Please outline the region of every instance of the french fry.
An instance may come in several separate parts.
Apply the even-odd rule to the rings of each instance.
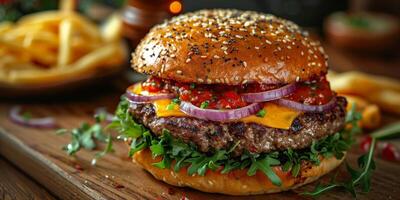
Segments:
[[[388,112],[400,114],[400,81],[381,76],[371,75],[359,72],[347,72],[345,73],[328,75],[328,78],[330,81],[332,89],[340,94],[347,94],[356,95],[363,98],[372,103],[376,104],[385,111]]]
[[[68,64],[70,63],[71,55],[71,46],[72,28],[72,24],[70,20],[68,19],[64,19],[60,24],[59,38],[60,38],[59,46],[58,63],[57,61],[58,67],[64,67]]]
[[[26,45],[24,44],[25,47],[31,46],[35,44],[46,44],[47,46],[56,47],[58,48],[59,40],[58,35],[49,31],[36,31],[38,32],[33,32],[31,33],[26,35],[26,37],[30,37],[30,45]],[[25,43],[25,40],[24,41]]]
[[[30,48],[23,48],[25,47],[21,44],[16,43],[4,40],[3,41],[0,37],[0,45],[4,45],[8,47],[11,51],[17,51],[15,52],[24,51],[28,53],[29,53],[32,59],[33,60],[44,65],[51,65],[55,64],[56,58],[54,55],[55,54],[44,47]]]
[[[127,56],[126,47],[121,42],[121,20],[116,16],[111,17],[102,29],[88,19],[74,11],[76,1],[69,0],[62,0],[60,11],[48,11],[37,13],[22,17],[17,23],[0,23],[0,84],[31,87],[47,85],[56,85],[79,79],[86,78],[110,71],[115,71],[121,69],[122,63]]]
[[[60,10],[66,12],[71,12],[75,9],[76,5],[76,1],[74,0],[61,0],[60,2],[61,6],[60,4]]]
[[[100,31],[99,30],[97,26],[86,18],[82,16],[75,13],[68,13],[68,17],[70,17],[73,23],[77,26],[77,30],[81,31],[84,35],[92,40],[96,41],[100,41],[101,37]]]
[[[16,71],[10,72],[8,81],[17,84],[29,85],[34,84],[52,84],[58,82],[64,82],[73,79],[81,79],[92,75],[100,66],[104,71],[105,69],[112,70],[116,70],[120,68],[108,64],[109,60],[111,60],[123,50],[121,44],[115,43],[111,43],[101,48],[96,50],[84,56],[80,59],[74,63],[73,63],[62,69],[58,68],[53,68],[48,70],[42,69],[44,70],[30,69],[16,72]]]
[[[359,125],[364,128],[369,129],[373,129],[378,128],[381,122],[381,115],[380,110],[378,106],[374,104],[372,104],[361,98],[356,96],[346,95],[341,95],[346,97],[347,101],[348,101],[347,110],[351,109],[353,105],[356,105],[356,110],[361,113],[362,117],[362,118]]]
[[[361,121],[362,125],[360,125],[364,128],[369,129],[374,129],[379,127],[381,122],[381,116],[379,108],[377,105],[373,104],[374,105],[369,105],[366,107],[364,109],[361,114],[362,114],[362,118],[363,117]]]
[[[121,36],[122,28],[122,22],[120,16],[116,14],[114,14],[108,19],[102,27],[101,32],[102,37],[105,41],[109,42],[118,40]]]

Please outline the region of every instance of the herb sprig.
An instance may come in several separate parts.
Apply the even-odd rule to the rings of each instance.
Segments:
[[[103,128],[101,123],[106,119],[105,113],[101,113],[95,116],[95,124],[91,125],[85,122],[81,124],[80,128],[75,128],[71,130],[61,129],[57,130],[56,134],[60,135],[70,133],[71,135],[71,142],[62,148],[70,155],[74,155],[82,148],[89,150],[94,150],[97,146],[96,142],[106,143],[106,147],[103,151],[96,154],[91,163],[95,165],[98,159],[99,159],[108,153],[113,151],[112,139],[111,134],[107,136],[104,132],[104,128]]]
[[[191,143],[186,143],[178,139],[172,137],[168,130],[163,130],[162,136],[154,136],[145,128],[140,124],[136,123],[128,111],[129,104],[126,100],[122,99],[117,109],[116,116],[117,118],[110,126],[120,131],[121,135],[120,138],[129,138],[132,140],[129,154],[132,155],[136,152],[146,148],[150,149],[154,157],[159,156],[163,157],[161,161],[152,165],[161,168],[172,168],[177,172],[183,167],[188,167],[188,174],[191,175],[195,174],[204,175],[207,170],[216,170],[221,167],[221,173],[227,173],[236,169],[247,169],[247,174],[252,177],[258,171],[262,172],[277,186],[281,185],[281,180],[274,172],[273,167],[283,164],[284,171],[289,171],[294,177],[299,174],[301,163],[305,161],[318,165],[320,161],[320,156],[327,157],[334,156],[340,160],[344,155],[344,151],[348,150],[354,141],[351,135],[360,130],[356,125],[360,117],[354,110],[348,114],[347,121],[353,125],[351,129],[347,129],[327,137],[315,142],[308,148],[298,151],[294,151],[290,149],[283,151],[279,151],[268,153],[257,154],[246,151],[239,157],[235,157],[232,153],[233,149],[239,144],[233,144],[231,150],[217,150],[206,154],[198,151],[197,147]],[[175,160],[174,166],[170,163]]]
[[[378,140],[393,136],[396,134],[400,133],[400,123],[396,123],[385,127],[371,134],[372,140],[369,149],[367,153],[359,157],[357,161],[359,170],[352,168],[347,162],[346,165],[347,170],[351,176],[351,179],[343,182],[338,182],[333,178],[329,183],[325,185],[317,184],[314,190],[310,192],[305,192],[301,194],[312,196],[315,197],[333,189],[339,188],[344,190],[352,194],[356,199],[357,195],[357,188],[360,187],[362,192],[366,193],[370,191],[372,171],[376,169],[375,163],[373,158],[376,144],[377,140]]]

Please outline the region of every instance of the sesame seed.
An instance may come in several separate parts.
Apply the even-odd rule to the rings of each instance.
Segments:
[[[244,37],[240,35],[235,35],[236,38],[242,39]]]
[[[260,48],[257,46],[253,47],[257,50]]]
[[[300,81],[300,77],[298,75],[296,78],[296,82],[299,82]]]
[[[183,72],[181,70],[177,70],[176,73],[181,75]]]
[[[189,58],[184,62],[189,63],[191,60],[191,58]]]
[[[202,55],[202,56],[199,57],[202,58],[204,59],[208,57],[206,55]]]
[[[201,83],[204,82],[204,80],[200,78],[196,79],[199,80],[197,81]]]
[[[173,58],[177,56],[175,54],[171,54],[170,57]]]
[[[272,42],[268,40],[265,40],[266,43],[270,45],[272,44]]]
[[[247,67],[247,63],[248,62],[244,61],[242,63],[244,67]]]
[[[216,59],[219,59],[221,57],[217,55],[212,56]]]

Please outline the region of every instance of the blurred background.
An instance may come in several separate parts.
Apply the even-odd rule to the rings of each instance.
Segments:
[[[116,10],[120,10],[125,22],[125,36],[132,40],[132,49],[150,27],[173,15],[208,8],[235,8],[245,10],[253,10],[273,14],[293,21],[309,30],[323,41],[331,58],[331,68],[341,71],[351,69],[357,69],[383,75],[390,75],[400,78],[400,66],[399,33],[400,1],[396,0],[288,0],[186,0],[179,1],[167,0],[154,0],[150,1],[140,0],[79,0],[76,7],[78,11],[99,23]],[[0,21],[15,21],[27,14],[44,10],[58,9],[58,1],[48,0],[0,0]]]
[[[30,0],[0,0],[0,90],[3,97],[35,96],[45,94],[58,95],[61,88],[64,94],[68,91],[76,92],[93,85],[103,84],[102,88],[117,85],[118,91],[124,91],[127,86],[143,77],[129,69],[130,54],[152,26],[178,14],[208,8],[232,8],[270,13],[295,22],[310,32],[311,36],[321,41],[329,57],[329,65],[332,72],[331,82],[333,89],[341,93],[355,94],[378,105],[388,112],[400,113],[400,53],[399,32],[400,1],[396,0],[233,0],[80,0],[76,1]],[[376,80],[375,74],[389,79],[390,86],[379,83],[364,84],[364,79]],[[375,98],[366,93],[359,93],[360,84],[364,87],[377,87]],[[341,80],[332,76],[337,72],[342,73]],[[339,87],[342,85],[353,85],[352,89]],[[100,90],[101,94],[115,88]],[[351,75],[346,76],[341,72],[347,72]]]

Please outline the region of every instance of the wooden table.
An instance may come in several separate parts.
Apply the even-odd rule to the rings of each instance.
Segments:
[[[100,86],[93,90],[84,91],[79,94],[71,95],[50,100],[16,101],[3,101],[0,105],[0,152],[9,162],[0,157],[0,199],[55,199],[48,190],[57,197],[67,199],[75,198],[86,199],[154,199],[158,198],[167,199],[181,199],[184,194],[190,199],[218,199],[227,198],[227,196],[217,195],[211,195],[185,188],[176,188],[157,181],[137,166],[131,163],[127,156],[127,149],[121,142],[115,146],[116,154],[108,155],[98,163],[97,167],[90,167],[90,160],[95,153],[86,151],[79,152],[76,157],[68,157],[61,149],[62,144],[66,144],[70,141],[68,136],[54,136],[54,130],[45,130],[24,128],[9,122],[6,116],[9,108],[14,104],[24,104],[34,111],[45,115],[49,114],[56,117],[62,127],[69,128],[77,127],[83,121],[91,121],[91,116],[94,109],[99,106],[107,106],[111,112],[118,101],[119,96],[127,86],[123,80]],[[397,199],[400,195],[400,165],[377,159],[378,170],[375,174],[372,184],[372,191],[367,195],[361,196],[361,199]],[[351,64],[352,69],[356,68],[360,59],[349,56],[332,48],[327,46],[328,53],[331,57],[331,66],[343,72],[342,64]],[[304,198],[296,194],[295,192],[289,192],[268,196],[269,199],[295,199]],[[350,196],[341,192],[332,192],[325,195],[324,198],[335,199],[350,199]],[[392,74],[391,70],[396,66],[400,66],[395,63],[389,63],[391,67],[385,68],[387,63],[381,62],[382,70],[378,73],[385,74]],[[384,115],[385,123],[400,120],[399,116],[389,115]],[[358,147],[355,147],[349,155],[349,160],[354,161],[359,154]],[[267,196],[252,196],[243,198],[238,197],[233,199],[265,199]],[[311,190],[313,185],[308,185],[301,189]],[[400,148],[399,141],[393,141]],[[400,72],[392,75],[400,77]],[[20,171],[25,171],[28,175]],[[339,170],[344,171],[343,167]]]
[[[51,200],[56,198],[52,195],[40,185],[24,173],[11,164],[11,163],[0,156],[0,199],[4,200],[19,199],[30,199]]]

